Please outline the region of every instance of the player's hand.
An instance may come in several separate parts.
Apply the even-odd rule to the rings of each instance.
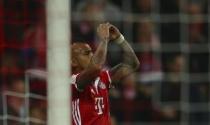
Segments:
[[[109,39],[112,40],[112,41],[117,39],[121,34],[118,28],[113,25],[110,24],[109,34],[110,33]]]
[[[102,23],[104,24],[100,24],[97,28],[97,34],[100,40],[108,42],[110,37],[109,28],[110,28],[110,24],[108,23]]]

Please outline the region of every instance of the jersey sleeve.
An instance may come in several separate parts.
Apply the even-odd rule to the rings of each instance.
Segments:
[[[72,97],[73,99],[77,98],[79,94],[79,91],[77,87],[76,80],[76,79],[79,74],[75,74],[77,75],[72,75],[71,79],[71,83]]]
[[[71,84],[75,86],[77,88],[76,80],[78,75],[80,74],[74,74],[73,76],[72,74],[71,80]]]
[[[112,86],[111,82],[110,71],[108,70],[103,70],[100,75],[101,80],[104,82],[107,88],[111,88]]]

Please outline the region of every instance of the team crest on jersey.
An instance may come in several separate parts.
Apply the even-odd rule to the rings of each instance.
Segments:
[[[106,87],[104,83],[102,81],[101,83],[100,81],[99,86],[101,89],[106,89]]]

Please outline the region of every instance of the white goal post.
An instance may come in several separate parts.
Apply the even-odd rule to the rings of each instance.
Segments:
[[[48,85],[47,90],[48,90],[47,94],[48,98],[48,122],[47,120],[48,125],[71,125],[71,114],[70,116],[71,107],[70,100],[71,94],[69,76],[70,78],[70,22],[70,7],[71,1],[69,0],[47,0],[47,35],[47,68],[48,72],[47,79]]]

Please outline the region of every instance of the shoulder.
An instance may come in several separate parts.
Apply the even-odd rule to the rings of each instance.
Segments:
[[[111,84],[112,80],[111,82],[110,71],[108,70],[102,70],[99,77],[100,77],[100,80],[107,85],[107,86],[109,89]]]
[[[110,75],[110,71],[105,69],[106,70],[102,70],[100,73],[100,77],[106,78],[111,81]]]
[[[74,84],[76,83],[76,79],[79,74],[80,73],[76,74],[72,74],[71,79],[71,83]]]
[[[72,74],[70,82],[71,86],[76,88],[77,90],[77,85],[76,80],[77,82],[77,77],[79,76],[79,72],[78,74]]]

